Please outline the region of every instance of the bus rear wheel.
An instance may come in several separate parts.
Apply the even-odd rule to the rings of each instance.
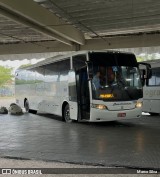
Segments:
[[[28,113],[37,114],[37,110],[33,110],[29,108],[29,104],[28,100],[26,100],[24,106],[26,112]]]
[[[63,115],[65,122],[68,122],[69,123],[73,121],[70,119],[70,113],[69,104],[67,104],[64,109]]]
[[[29,103],[27,99],[24,104],[25,111],[28,113],[29,113]]]

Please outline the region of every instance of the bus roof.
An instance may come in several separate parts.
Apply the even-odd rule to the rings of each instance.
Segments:
[[[54,62],[63,60],[72,56],[84,54],[91,53],[102,53],[100,52],[105,53],[119,53],[126,54],[130,54],[134,55],[132,54],[134,53],[128,52],[113,50],[90,50],[88,51],[84,51],[72,52],[66,55],[67,54],[62,55],[58,55],[53,57],[48,58],[35,64],[21,68],[19,68],[16,70],[30,69],[40,66],[41,66],[52,63]]]

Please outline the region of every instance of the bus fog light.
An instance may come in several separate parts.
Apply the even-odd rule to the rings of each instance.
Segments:
[[[136,108],[141,108],[143,104],[142,102],[137,102],[136,104]]]
[[[107,109],[107,106],[106,106],[102,104],[92,104],[92,108],[94,108],[102,110]]]

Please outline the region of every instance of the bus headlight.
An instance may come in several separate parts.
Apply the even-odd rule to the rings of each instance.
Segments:
[[[141,108],[143,105],[143,103],[141,102],[137,102],[135,106],[137,108]]]
[[[92,106],[90,107],[102,110],[108,109],[106,108],[108,107],[102,104],[92,104]]]

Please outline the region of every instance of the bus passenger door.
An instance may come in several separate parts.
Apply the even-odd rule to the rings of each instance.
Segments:
[[[78,110],[79,119],[84,120],[89,120],[90,116],[90,101],[89,86],[87,70],[87,67],[83,67],[76,71],[77,90],[78,108],[79,112]]]
[[[74,70],[70,70],[69,73],[68,83],[69,89],[69,101],[70,115],[70,119],[75,120],[79,119],[78,118],[78,107],[77,98],[77,94],[76,79],[76,75]]]

